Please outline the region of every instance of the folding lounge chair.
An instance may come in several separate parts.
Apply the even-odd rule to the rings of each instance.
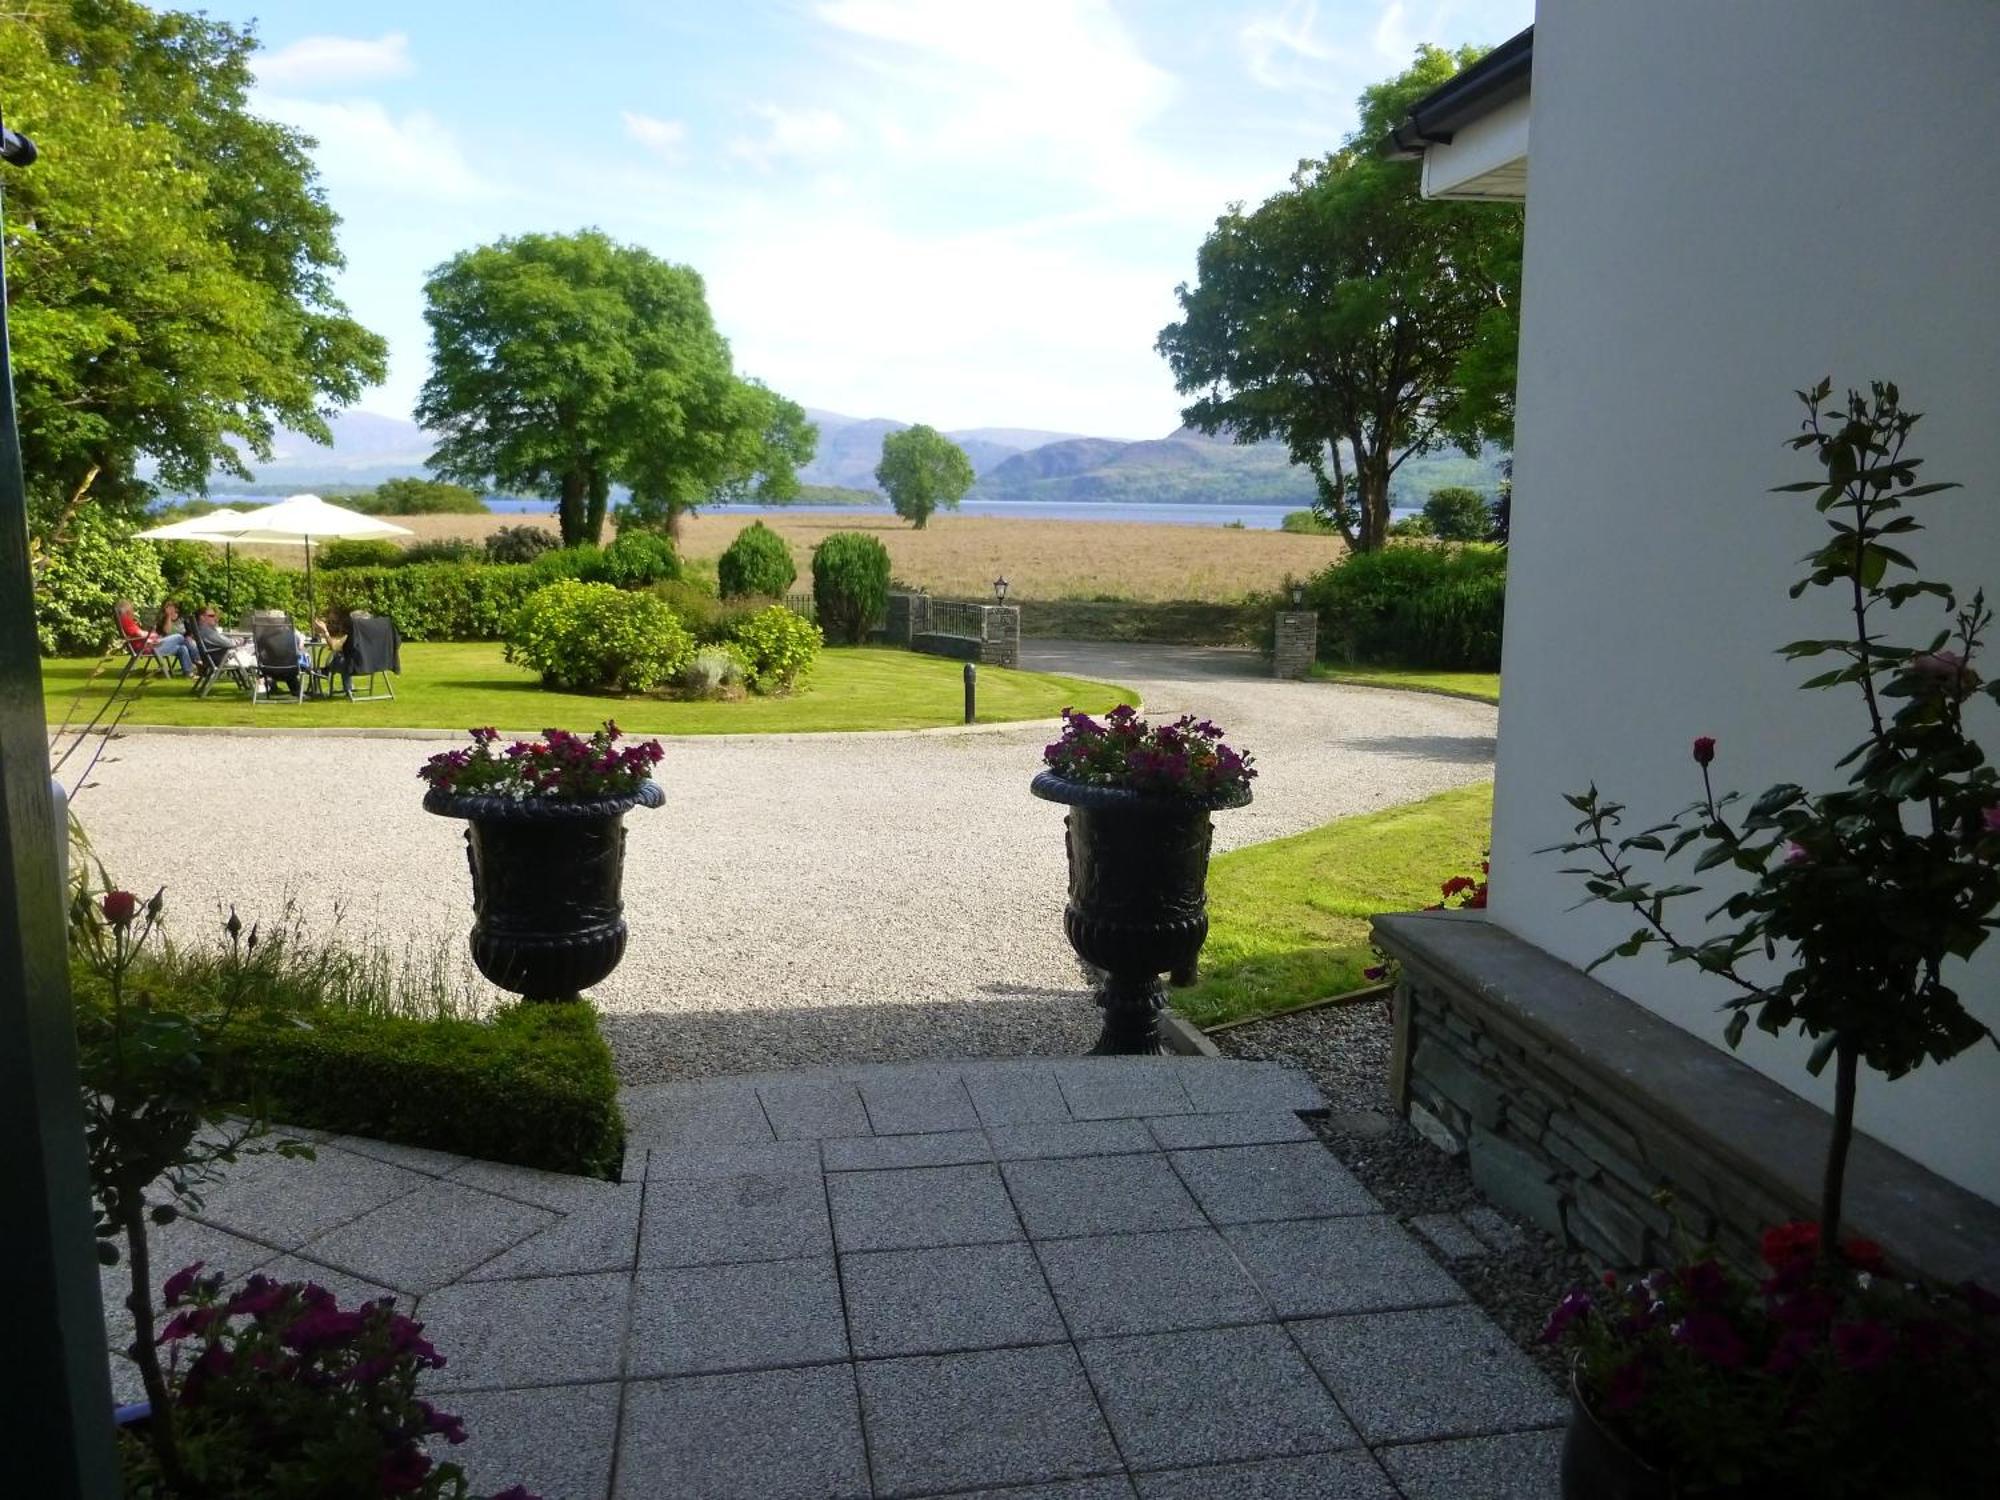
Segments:
[[[212,646],[201,641],[198,634],[195,639],[199,659],[194,690],[195,696],[206,698],[217,682],[227,678],[255,698],[257,690],[256,678],[244,660],[241,647],[230,641]]]
[[[349,633],[339,656],[346,697],[352,702],[395,698],[393,684],[389,679],[400,672],[400,637],[393,620],[385,616],[356,612],[350,616]],[[357,694],[354,690],[356,677],[367,677],[364,693]],[[377,692],[378,676],[382,690]]]
[[[129,675],[135,672],[142,678],[149,675],[156,666],[161,676],[172,676],[172,659],[158,656],[153,651],[146,631],[133,619],[128,630],[128,619],[114,611],[114,623],[117,633],[116,640],[110,650],[121,653],[129,660],[123,675]]]
[[[289,622],[274,624],[261,620],[254,634],[255,676],[253,683],[253,702],[283,700],[302,703],[314,669],[302,664],[299,636]]]

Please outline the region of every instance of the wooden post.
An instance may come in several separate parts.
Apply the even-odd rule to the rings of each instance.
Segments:
[[[34,627],[24,484],[7,354],[4,236],[0,236],[0,1201],[7,1221],[0,1233],[0,1286],[8,1287],[8,1336],[0,1370],[0,1449],[22,1495],[111,1500],[121,1491],[113,1443],[105,1328],[101,1309],[67,968],[65,900],[58,873],[58,850],[68,831],[57,823],[51,789],[38,645]],[[33,147],[0,128],[0,158],[22,167],[33,159]]]

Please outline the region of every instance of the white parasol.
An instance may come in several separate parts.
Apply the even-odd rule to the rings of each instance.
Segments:
[[[244,513],[225,507],[197,516],[188,517],[136,533],[139,539],[158,541],[177,540],[218,543],[225,545],[225,610],[233,613],[233,547],[234,535],[227,527],[241,519]]]
[[[227,539],[232,542],[298,543],[306,546],[306,580],[309,617],[316,613],[312,580],[311,547],[313,541],[326,538],[383,537],[412,534],[407,528],[330,503],[316,495],[302,492],[272,505],[247,512],[208,530],[207,540]],[[199,519],[213,522],[213,515]]]

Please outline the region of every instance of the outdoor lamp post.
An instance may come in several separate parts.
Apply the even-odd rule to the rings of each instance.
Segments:
[[[1010,588],[1009,580],[1002,574],[994,579],[993,586],[996,604],[1004,605]]]
[[[1305,588],[1302,583],[1294,581],[1290,585],[1290,599],[1293,610],[1297,610],[1303,608]]]

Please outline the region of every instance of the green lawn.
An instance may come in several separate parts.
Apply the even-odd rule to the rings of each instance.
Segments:
[[[1499,673],[1452,671],[1417,671],[1365,665],[1343,666],[1315,664],[1312,675],[1318,679],[1344,684],[1395,688],[1469,698],[1492,703],[1499,702],[1500,682]]]
[[[488,724],[511,732],[552,725],[581,730],[612,716],[627,731],[648,734],[764,733],[924,728],[963,722],[962,664],[954,661],[885,648],[828,648],[796,694],[728,702],[680,702],[545,691],[535,676],[505,662],[497,643],[405,644],[395,701],[251,704],[242,691],[224,682],[206,700],[196,699],[183,679],[149,681],[124,721],[135,725],[462,728]],[[978,673],[978,717],[981,722],[1053,718],[1067,705],[1098,711],[1138,697],[1124,687],[1052,674],[984,667]],[[45,659],[44,690],[50,724],[84,722],[104,702],[117,666],[89,683],[96,659]]]
[[[1475,874],[1489,842],[1493,786],[1484,782],[1390,810],[1346,818],[1300,835],[1235,851],[1213,860],[1208,885],[1211,926],[1198,985],[1174,992],[1173,1005],[1197,1024],[1207,1025],[1274,1011],[1362,987],[1371,956],[1369,918],[1377,913],[1416,910],[1439,901],[1440,884],[1455,874]]]

